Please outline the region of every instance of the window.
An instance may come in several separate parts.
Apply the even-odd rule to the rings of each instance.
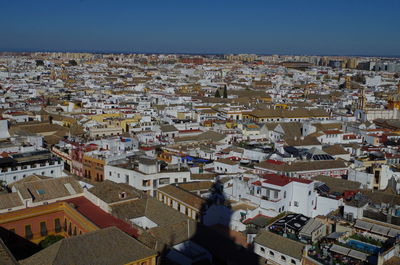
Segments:
[[[178,178],[175,178],[175,183],[177,183],[178,182]]]
[[[299,205],[298,201],[294,201],[294,206],[296,207],[300,206]]]
[[[274,257],[274,252],[270,251],[269,252],[269,256]]]
[[[296,261],[293,259],[291,259],[291,264],[296,264]]]
[[[55,232],[58,233],[60,233],[62,229],[61,230],[61,225],[59,217],[58,219],[57,217],[54,221]]]
[[[265,249],[262,247],[260,247],[260,251],[263,253],[265,253]]]
[[[67,229],[67,219],[64,220],[64,225],[63,229],[66,233]]]
[[[282,255],[281,254],[281,259],[282,261],[286,261],[286,257]]]
[[[188,180],[185,178],[183,178],[183,182],[186,182]]]
[[[46,224],[46,222],[40,222],[40,232],[41,236],[46,236],[48,234]]]
[[[284,191],[284,198],[286,198],[286,191]]]
[[[25,228],[25,238],[29,240],[33,238],[32,230],[31,229],[31,225],[26,225]]]
[[[311,195],[311,191],[309,191],[308,193],[309,197]]]

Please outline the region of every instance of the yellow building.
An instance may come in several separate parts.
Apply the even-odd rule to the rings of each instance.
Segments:
[[[89,119],[94,120],[98,122],[102,122],[106,119],[111,118],[117,118],[122,117],[122,113],[106,113],[104,114],[100,114],[96,115],[88,116]]]
[[[259,98],[265,103],[268,103],[272,102],[272,97],[268,95],[268,96],[263,97]]]
[[[400,110],[400,82],[399,82],[397,90],[397,93],[389,96],[388,101],[388,108],[391,109],[395,109]]]
[[[121,120],[120,125],[121,129],[122,127],[123,132],[127,132],[128,130],[128,129],[127,125],[131,123],[135,123],[139,122],[142,117],[140,116],[142,115],[137,114],[132,118]]]
[[[103,181],[104,179],[104,167],[106,163],[105,158],[99,156],[91,155],[93,156],[84,155],[83,157],[84,173],[84,177],[88,178],[94,181]]]
[[[60,235],[64,237],[68,237],[76,235],[82,234],[99,229],[99,228],[82,215],[69,204],[65,202],[57,202],[55,203],[9,212],[1,214],[0,222],[0,226],[15,233],[16,234],[33,242],[38,243],[48,236],[51,235]]]
[[[226,127],[230,129],[236,128],[237,127],[237,123],[233,121],[230,121],[226,122]]]

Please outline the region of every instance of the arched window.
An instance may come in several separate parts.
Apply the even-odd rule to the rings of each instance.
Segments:
[[[260,246],[260,251],[263,253],[265,253],[265,248],[261,247]]]
[[[282,255],[281,254],[281,259],[282,261],[286,261],[286,257]]]
[[[272,258],[274,256],[274,252],[270,251],[269,250],[269,254]]]

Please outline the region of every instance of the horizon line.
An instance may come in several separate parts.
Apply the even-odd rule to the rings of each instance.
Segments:
[[[249,52],[251,53],[243,52],[235,52],[237,53],[229,52],[166,52],[160,52],[138,51],[128,51],[106,50],[100,50],[60,49],[14,49],[0,48],[0,53],[80,53],[103,54],[140,54],[151,55],[149,54],[166,55],[170,54],[179,55],[204,55],[202,56],[211,55],[235,55],[244,54],[262,56],[302,56],[311,57],[315,56],[324,57],[362,57],[385,58],[394,58],[399,59],[400,55],[374,55],[352,54],[312,54],[292,53],[294,54],[286,53],[265,53]]]

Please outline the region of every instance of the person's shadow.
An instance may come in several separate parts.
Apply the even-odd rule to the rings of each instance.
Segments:
[[[176,249],[171,245],[165,248],[160,254],[158,264],[190,264],[201,265],[205,264],[222,265],[240,265],[238,264],[254,265],[263,264],[262,258],[253,252],[253,248],[252,244],[247,244],[246,235],[240,232],[229,230],[233,212],[232,213],[231,204],[226,198],[223,191],[223,185],[221,181],[217,179],[202,205],[195,231],[188,241],[184,242],[184,247],[180,246],[178,251],[191,258],[191,262],[176,262],[176,255],[172,254]]]

